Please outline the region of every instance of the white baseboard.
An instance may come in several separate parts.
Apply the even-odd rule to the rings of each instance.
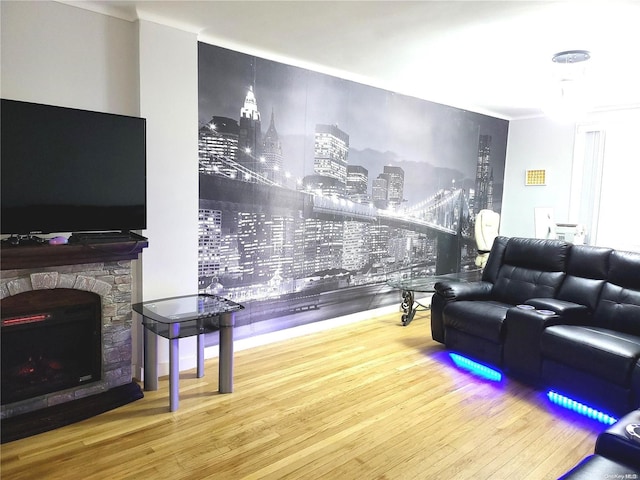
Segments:
[[[241,351],[260,346],[325,330],[369,319],[373,317],[397,312],[395,305],[392,305],[356,313],[322,321],[315,322],[255,336],[234,341],[234,351]],[[205,358],[214,358],[218,356],[218,345],[205,348]]]
[[[241,339],[234,341],[234,351],[237,352],[269,344],[288,339],[294,338],[369,319],[373,317],[398,313],[398,304],[387,306],[330,319],[284,329]],[[188,337],[180,340],[180,371],[196,368],[196,337]],[[217,344],[205,348],[205,359],[216,358],[219,353]],[[165,376],[169,374],[169,365],[166,361],[158,363],[158,376]],[[415,299],[422,305],[430,305],[431,296]],[[183,342],[190,342],[194,345],[190,348],[186,345],[183,349]],[[143,369],[140,369],[140,378],[143,378]]]

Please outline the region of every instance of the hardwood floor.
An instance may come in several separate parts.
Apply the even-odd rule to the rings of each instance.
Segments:
[[[217,394],[217,359],[207,360],[204,378],[196,379],[195,370],[181,373],[179,411],[168,412],[168,379],[161,379],[159,391],[146,393],[143,399],[82,422],[1,446],[1,479],[20,479],[297,479],[555,479],[593,451],[597,433],[605,428],[588,420],[559,414],[547,404],[544,394],[507,378],[497,385],[466,374],[451,365],[443,346],[431,340],[427,313],[418,317],[407,327],[400,326],[398,314],[393,314],[235,353],[234,394]]]

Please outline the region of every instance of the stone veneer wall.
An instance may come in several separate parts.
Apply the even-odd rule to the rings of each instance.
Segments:
[[[89,291],[100,295],[102,308],[102,380],[2,406],[0,418],[8,418],[16,415],[100,393],[132,381],[132,357],[131,260],[122,261],[62,266],[43,267],[31,269],[3,270],[0,282],[0,299],[19,294],[31,290],[65,288]]]

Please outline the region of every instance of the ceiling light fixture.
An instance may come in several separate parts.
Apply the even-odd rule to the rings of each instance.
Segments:
[[[586,62],[592,57],[588,50],[570,50],[557,53],[551,58],[554,65],[553,84],[549,104],[545,110],[547,114],[553,118],[564,121],[575,121],[589,110],[590,103],[589,92],[587,86],[587,77]]]
[[[591,57],[589,51],[583,50],[572,50],[568,51],[560,52],[554,55],[552,59],[553,62],[563,64],[575,64],[589,60]]]

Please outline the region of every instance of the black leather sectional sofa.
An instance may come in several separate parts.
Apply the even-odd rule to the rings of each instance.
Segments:
[[[444,344],[449,349],[486,364],[497,367],[507,374],[541,388],[553,390],[617,417],[636,414],[640,423],[640,365],[640,254],[593,246],[575,245],[562,241],[498,236],[495,240],[480,282],[441,282],[436,284],[431,306],[431,327],[433,339]],[[596,453],[572,471],[573,478],[589,478],[580,472],[594,472],[615,460],[599,453],[596,447]],[[640,478],[640,455],[629,471],[629,463],[621,462],[621,468]]]
[[[480,282],[441,282],[436,284],[431,306],[431,323],[433,339],[445,344],[448,348],[499,368],[508,374],[583,401],[618,416],[640,407],[640,254],[599,247],[569,244],[564,241],[500,237],[496,238]]]

